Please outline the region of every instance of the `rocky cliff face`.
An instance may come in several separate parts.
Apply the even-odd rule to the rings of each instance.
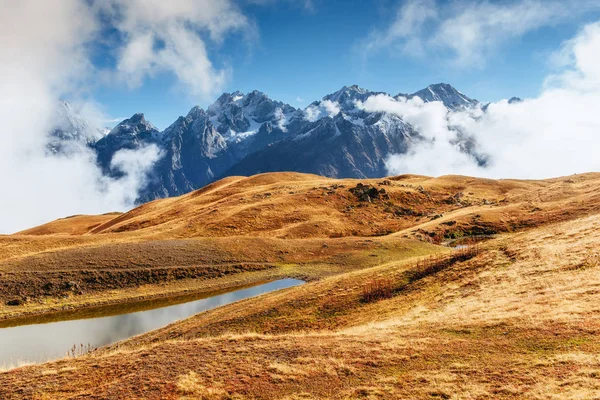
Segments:
[[[312,103],[306,117],[315,120],[301,127],[290,139],[282,140],[251,154],[231,168],[226,175],[252,174],[275,171],[292,171],[313,173],[333,177],[355,177],[359,178],[385,176],[386,172],[384,163],[387,156],[392,153],[405,153],[412,138],[417,136],[414,130],[398,116],[382,113],[370,113],[356,107],[356,101],[365,101],[370,95],[379,94],[352,85],[325,97],[322,101]]]
[[[112,175],[118,175],[119,171],[114,171],[111,167],[111,161],[115,153],[120,150],[127,149],[133,150],[152,143],[158,144],[160,140],[160,132],[151,123],[147,121],[142,113],[138,113],[120,123],[105,136],[91,146],[96,151],[98,163],[105,174]]]

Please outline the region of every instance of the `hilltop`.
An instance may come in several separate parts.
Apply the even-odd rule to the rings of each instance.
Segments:
[[[326,238],[357,236],[381,236],[394,233],[408,235],[436,243],[463,235],[490,234],[515,231],[523,227],[567,219],[593,211],[600,198],[593,189],[600,181],[600,174],[588,174],[545,180],[493,180],[450,175],[436,178],[413,175],[406,175],[377,179],[331,179],[314,175],[288,172],[262,174],[249,177],[232,176],[185,195],[149,202],[123,214],[108,214],[97,216],[78,216],[49,223],[17,234],[41,235],[48,234],[97,235],[121,233],[123,238],[179,238],[253,236],[285,239]]]
[[[105,304],[132,304],[140,299],[169,298],[184,293],[206,293],[286,277],[302,278],[309,283],[222,307],[86,355],[0,373],[0,394],[7,399],[17,392],[30,397],[70,398],[92,396],[123,398],[146,396],[161,398],[303,398],[380,398],[591,398],[600,395],[597,335],[600,330],[598,299],[600,175],[594,173],[544,180],[495,180],[458,176],[431,177],[407,175],[377,179],[333,179],[298,173],[270,173],[248,177],[232,176],[180,197],[152,201],[123,214],[69,217],[13,235],[0,237],[1,315],[3,327],[42,315],[58,320],[77,310]],[[22,300],[19,306],[6,305],[12,299]],[[463,251],[450,248],[457,243],[467,247]]]

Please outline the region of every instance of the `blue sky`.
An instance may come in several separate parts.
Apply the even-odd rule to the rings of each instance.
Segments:
[[[396,94],[400,92],[414,92],[432,83],[447,82],[468,95],[482,101],[494,101],[514,96],[534,97],[542,90],[544,79],[554,68],[551,61],[563,42],[576,35],[583,24],[600,19],[599,9],[592,7],[584,13],[558,8],[552,13],[524,21],[520,14],[524,5],[534,12],[548,3],[532,1],[483,2],[479,1],[449,2],[428,0],[402,1],[362,1],[314,0],[310,2],[268,1],[231,3],[239,16],[243,16],[246,28],[228,30],[215,40],[202,28],[192,30],[204,42],[209,61],[215,69],[226,71],[226,79],[211,90],[190,92],[186,81],[182,82],[170,68],[163,68],[144,76],[138,85],[132,86],[122,80],[97,84],[89,96],[112,118],[128,117],[136,112],[144,112],[148,120],[163,129],[196,104],[205,107],[214,101],[221,92],[261,90],[271,97],[298,107],[305,107],[311,102],[346,85],[357,84],[365,88]],[[110,26],[105,29],[104,41],[92,45],[92,60],[99,69],[114,69],[125,37]],[[445,22],[450,27],[463,20],[474,26],[485,44],[469,43],[477,49],[458,48],[452,43],[436,44],[445,33],[435,36],[429,32],[438,31]],[[476,18],[485,19],[490,10],[508,11],[514,14],[514,29],[511,25],[480,25]],[[413,15],[435,8],[435,16],[430,16],[415,25]],[[400,34],[391,33],[391,27],[406,19],[410,26],[407,33],[403,27]],[[418,50],[406,44],[419,41]],[[163,46],[158,38],[153,46]],[[464,15],[469,6],[473,13]]]

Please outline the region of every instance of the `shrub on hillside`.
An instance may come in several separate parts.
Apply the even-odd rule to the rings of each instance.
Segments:
[[[383,299],[390,298],[394,295],[395,285],[394,280],[387,278],[380,278],[369,281],[365,286],[364,285],[361,297],[361,301],[367,303],[377,301]]]

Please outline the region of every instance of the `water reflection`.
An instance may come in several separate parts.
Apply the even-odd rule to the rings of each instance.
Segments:
[[[175,305],[143,311],[106,317],[64,321],[42,324],[29,325],[0,329],[0,366],[11,367],[24,362],[41,362],[63,357],[73,345],[98,347],[106,345],[165,326],[175,321],[189,317],[200,312],[216,308],[240,300],[284,288],[300,285],[304,281],[293,279],[283,279],[272,282],[203,299]]]

